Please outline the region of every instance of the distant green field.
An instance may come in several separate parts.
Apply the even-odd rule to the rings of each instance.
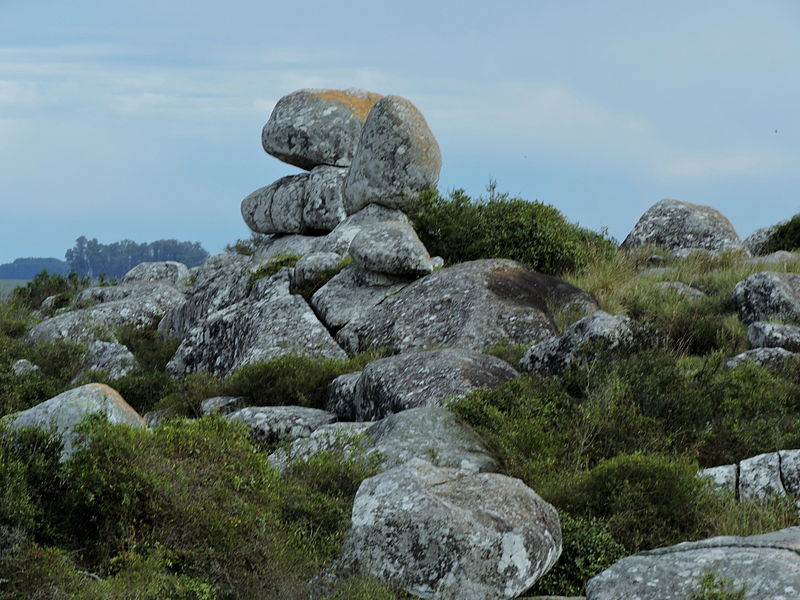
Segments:
[[[3,297],[10,293],[13,289],[19,286],[23,286],[27,284],[29,280],[5,279],[0,279],[0,297]]]

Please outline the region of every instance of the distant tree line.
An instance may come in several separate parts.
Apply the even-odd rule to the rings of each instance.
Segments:
[[[10,263],[0,265],[0,279],[8,279],[31,280],[40,272],[45,270],[52,274],[65,275],[69,272],[70,268],[67,262],[54,258],[19,258]]]
[[[121,277],[135,266],[143,262],[166,261],[175,261],[183,263],[190,267],[202,264],[210,256],[199,242],[180,242],[174,239],[162,240],[140,244],[130,240],[124,240],[107,244],[100,244],[96,238],[90,240],[81,235],[76,241],[75,246],[67,251],[65,256],[69,269],[81,276],[96,278],[102,275],[113,278]]]

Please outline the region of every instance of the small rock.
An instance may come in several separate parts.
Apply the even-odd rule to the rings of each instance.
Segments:
[[[40,368],[26,359],[19,359],[12,364],[12,370],[15,374],[19,375],[25,373],[35,372],[40,370]]]
[[[299,438],[307,437],[317,428],[335,421],[337,416],[324,410],[294,406],[268,406],[266,407],[248,407],[233,412],[225,417],[230,420],[245,423],[250,430],[253,437],[257,442],[270,445],[285,442],[291,442]]]
[[[350,253],[354,262],[366,270],[381,273],[404,276],[419,276],[431,273],[433,269],[431,258],[426,249],[411,226],[406,223],[389,221],[365,226],[354,238],[350,247]]]
[[[800,352],[800,327],[790,325],[773,323],[761,321],[756,321],[748,326],[747,334],[752,348],[782,348],[791,352]]]
[[[702,291],[681,282],[669,281],[671,282],[659,282],[655,284],[656,287],[671,291],[680,296],[684,296],[694,298],[699,298],[707,296]]]
[[[772,319],[778,319],[800,321],[800,274],[780,272],[763,271],[754,274],[737,283],[733,290],[732,301],[739,313],[741,320],[748,325],[756,321]]]
[[[739,354],[728,360],[725,364],[725,368],[732,369],[749,362],[753,362],[769,369],[779,369],[783,367],[789,359],[797,355],[782,348],[757,348]]]
[[[227,415],[240,409],[246,400],[242,397],[222,396],[218,397],[207,398],[200,403],[199,412],[201,416],[216,415]]]
[[[104,373],[113,380],[129,374],[139,368],[139,363],[127,347],[122,344],[114,342],[94,341],[89,345],[87,354],[83,361],[82,372],[98,371]]]

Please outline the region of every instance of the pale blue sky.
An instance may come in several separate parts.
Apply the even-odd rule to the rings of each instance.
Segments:
[[[714,206],[730,218],[741,236],[800,211],[800,68],[800,4],[799,0],[719,1],[512,1],[300,2],[99,0],[0,0],[0,263],[21,256],[62,256],[80,234],[110,242],[125,238],[141,242],[164,238],[201,241],[212,254],[247,231],[238,212],[241,198],[295,169],[262,152],[259,133],[274,103],[284,94],[303,87],[357,87],[406,96],[423,111],[443,150],[442,190],[461,187],[477,195],[492,177],[501,191],[553,204],[570,219],[622,239],[645,209],[665,196]]]

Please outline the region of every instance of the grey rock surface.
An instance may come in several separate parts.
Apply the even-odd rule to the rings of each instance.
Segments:
[[[70,390],[24,411],[4,417],[1,422],[13,429],[25,427],[34,427],[47,430],[54,430],[61,437],[63,444],[61,459],[64,460],[73,454],[79,443],[79,436],[74,429],[88,414],[103,413],[111,423],[119,423],[137,427],[146,427],[145,422],[124,400],[118,393],[107,385],[94,383]]]
[[[367,117],[355,156],[345,182],[344,192],[347,212],[351,214],[373,202],[394,208],[404,208],[419,192],[437,187],[441,165],[441,153],[437,142],[420,111],[407,99],[396,96],[386,96],[377,102]]]
[[[562,334],[545,340],[531,346],[525,353],[520,362],[520,366],[523,370],[545,375],[560,374],[573,362],[580,351],[590,343],[593,351],[630,348],[636,340],[639,328],[629,318],[618,315],[611,315],[603,311],[599,310],[571,324]]]
[[[360,572],[402,589],[418,597],[445,600],[494,600],[517,597],[553,566],[561,553],[561,532],[556,510],[518,480],[501,475],[486,473],[467,474],[456,469],[436,467],[419,459],[413,459],[406,464],[386,471],[364,481],[359,488],[353,507],[351,525],[338,565],[341,570]]]
[[[218,375],[225,375],[244,365],[292,354],[323,358],[346,358],[345,354],[322,325],[302,297],[289,294],[289,276],[287,268],[275,275],[259,280],[252,290],[253,298],[247,298],[221,310],[211,313],[187,334],[167,367],[175,375],[185,375],[203,370]]]
[[[95,341],[88,345],[88,351],[83,361],[82,372],[97,371],[106,373],[110,378],[115,379],[129,374],[139,368],[139,363],[127,347],[122,344],[114,342]]]
[[[302,217],[304,231],[331,231],[346,218],[343,194],[344,182],[348,169],[329,166],[319,166],[312,170],[307,181],[306,186]]]
[[[13,373],[19,375],[25,373],[29,373],[34,372],[40,370],[40,367],[39,367],[26,359],[19,359],[12,364],[11,368]]]
[[[725,364],[726,368],[735,368],[750,361],[769,369],[778,369],[783,367],[790,358],[796,356],[796,354],[782,348],[757,348],[739,354],[728,360]]]
[[[706,296],[704,292],[681,282],[671,281],[667,282],[659,282],[655,284],[658,287],[667,291],[670,291],[678,295],[694,298],[698,298]]]
[[[738,464],[736,465],[724,465],[703,469],[698,473],[702,476],[709,478],[713,485],[717,488],[731,493],[736,495],[738,487]]]
[[[241,214],[247,226],[254,232],[267,234],[278,233],[304,233],[303,214],[307,183],[310,175],[308,173],[283,177],[267,186],[258,189],[243,199],[241,205]]]
[[[380,469],[384,470],[407,463],[413,458],[419,458],[440,467],[456,468],[464,472],[496,472],[500,466],[485,445],[472,429],[461,421],[448,409],[441,407],[422,407],[407,410],[387,417],[377,422],[353,423],[337,423],[320,427],[308,437],[295,441],[287,448],[281,448],[270,456],[270,461],[281,470],[285,470],[292,461],[306,459],[325,450],[345,450],[346,456],[374,455],[379,459]]]
[[[121,280],[122,284],[160,281],[176,285],[184,285],[189,279],[190,275],[188,267],[182,263],[174,261],[160,261],[156,262],[144,262],[134,267],[123,276]]]
[[[587,600],[689,600],[698,592],[702,577],[709,572],[730,580],[736,588],[746,586],[745,600],[794,600],[800,596],[800,527],[794,527],[770,533],[746,537],[717,537],[695,542],[683,543],[626,557],[589,581],[587,585]]]
[[[356,89],[339,90],[303,89],[285,96],[278,101],[262,131],[262,144],[266,152],[287,163],[306,169],[321,165],[349,166],[361,135],[365,119],[380,95]]]
[[[800,497],[800,450],[780,450],[751,457],[732,465],[726,465],[700,470],[701,475],[708,476],[717,487],[735,492],[737,499],[745,501],[763,499],[773,495],[781,496],[790,495]]]
[[[419,276],[431,273],[433,269],[431,257],[413,229],[408,223],[389,221],[365,226],[354,238],[350,247],[350,253],[354,262],[366,270],[394,275]]]
[[[344,374],[334,379],[329,386],[325,405],[325,409],[336,414],[341,421],[355,421],[355,392],[357,383],[361,376],[361,371]]]
[[[268,406],[264,407],[247,407],[231,413],[225,417],[231,421],[242,422],[250,429],[251,435],[257,442],[265,444],[275,444],[283,442],[291,442],[299,438],[307,437],[317,428],[335,421],[337,416],[324,410],[295,406]]]
[[[748,325],[747,334],[752,348],[781,348],[793,352],[800,352],[800,327],[790,325],[766,322],[762,321],[757,321]]]
[[[389,297],[397,293],[411,282],[406,278],[386,276],[379,278],[372,277],[359,266],[351,265],[333,277],[311,297],[311,305],[323,323],[330,329],[339,329],[354,319],[363,315]]]
[[[763,254],[764,246],[766,242],[776,230],[779,224],[768,226],[757,229],[746,238],[743,243],[754,256],[760,256]]]
[[[427,406],[442,406],[443,401],[448,398],[462,397],[478,389],[492,389],[517,377],[517,371],[506,362],[489,355],[469,350],[451,348],[438,350],[406,353],[370,362],[363,370],[355,388],[354,401],[354,415],[356,421],[371,421],[412,408]]]
[[[333,271],[338,268],[342,262],[341,256],[332,252],[313,252],[302,257],[295,265],[291,275],[291,283],[293,288],[305,285],[324,273]]]
[[[745,264],[757,264],[769,266],[772,265],[784,266],[788,263],[800,259],[800,253],[783,251],[781,250],[766,255],[756,256],[744,261]]]
[[[676,200],[666,199],[655,204],[645,212],[622,243],[621,247],[630,249],[648,245],[664,246],[673,251],[707,250],[713,252],[721,252],[727,250],[741,250],[745,249],[729,220],[715,209],[708,206],[697,205]]]
[[[778,319],[800,321],[800,274],[792,273],[768,271],[762,271],[749,276],[735,285],[732,297],[732,301],[739,313],[741,320],[748,325],[756,321],[772,319]]]
[[[242,397],[226,396],[220,396],[205,399],[200,403],[199,410],[201,416],[213,415],[217,414],[222,415],[227,415],[242,408],[246,399]]]
[[[134,300],[141,299],[146,302],[151,302],[171,308],[182,305],[186,297],[186,292],[171,284],[162,282],[134,282],[111,286],[101,286],[88,288],[78,293],[73,303],[76,308],[83,308],[94,305],[122,300]]]
[[[503,259],[487,259],[468,262],[441,269],[412,283],[399,292],[351,321],[337,333],[337,340],[348,352],[357,353],[372,347],[386,348],[395,353],[441,346],[457,347],[479,351],[501,340],[524,344],[532,344],[555,335],[556,328],[548,305],[597,309],[592,295],[557,278],[539,273],[517,262]]]

